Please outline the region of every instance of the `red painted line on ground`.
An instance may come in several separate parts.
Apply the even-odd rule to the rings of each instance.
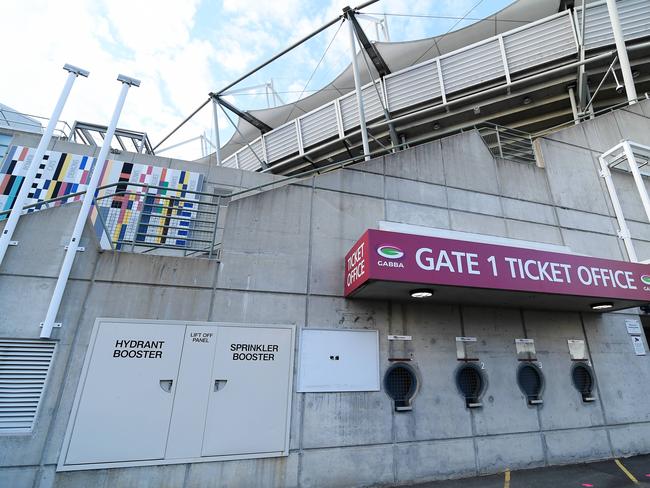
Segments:
[[[588,483],[582,483],[581,486],[588,488],[591,488],[595,485]]]

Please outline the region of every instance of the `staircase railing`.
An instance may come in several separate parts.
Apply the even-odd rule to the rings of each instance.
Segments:
[[[219,191],[212,193],[184,190],[146,184],[126,182],[118,182],[99,187],[94,198],[94,205],[91,219],[102,248],[140,253],[162,252],[167,255],[206,257],[217,260],[220,256],[219,216],[230,199],[229,191]],[[24,207],[25,211],[44,209],[70,202],[85,194],[84,190],[48,200],[34,203]],[[5,219],[11,210],[0,211],[0,221]]]
[[[494,156],[523,163],[535,163],[536,161],[531,134],[511,128],[491,123],[485,123],[475,126],[490,151]]]

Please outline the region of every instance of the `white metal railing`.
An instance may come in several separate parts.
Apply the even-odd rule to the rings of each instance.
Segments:
[[[612,176],[612,170],[625,172],[632,175],[647,218],[650,223],[650,198],[642,176],[650,176],[647,172],[641,172],[642,168],[647,167],[650,163],[650,147],[626,140],[624,140],[599,156],[600,168],[600,176],[605,179],[606,184],[619,226],[618,235],[624,242],[629,260],[633,262],[639,261],[634,245],[630,230],[627,224]]]
[[[19,112],[0,106],[0,128],[4,128],[31,133],[42,134],[46,125],[50,120],[45,117]],[[53,132],[56,137],[67,139],[71,131],[70,126],[64,121],[58,120]]]
[[[494,156],[522,163],[530,163],[534,164],[536,161],[532,140],[532,136],[528,133],[508,127],[490,123],[482,123],[475,127],[490,151]]]
[[[571,11],[567,10],[390,74],[383,79],[364,86],[362,92],[366,120],[370,122],[384,116],[383,106],[393,113],[436,102],[446,105],[448,96],[487,84],[502,83],[509,86],[512,77],[553,62],[576,58],[579,52],[579,14],[575,20]],[[260,160],[269,166],[285,158],[297,155],[328,140],[342,139],[346,133],[358,128],[359,122],[356,100],[353,91],[257,138],[247,146],[223,160],[223,165],[253,171],[263,168]],[[623,0],[618,2],[621,20],[626,41],[650,35],[650,0]],[[600,20],[603,16],[608,20],[606,3],[587,4],[586,19],[586,50],[592,50],[614,43],[612,31]]]

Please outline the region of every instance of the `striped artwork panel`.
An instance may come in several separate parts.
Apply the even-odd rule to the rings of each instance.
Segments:
[[[199,173],[115,160],[107,160],[100,181],[100,187],[113,183],[121,183],[116,186],[98,192],[98,197],[112,195],[114,197],[99,200],[97,207],[93,206],[91,219],[102,248],[111,249],[110,238],[120,250],[126,244],[137,243],[173,246],[186,246],[190,235],[192,218],[196,216],[198,201],[179,204],[178,198],[197,200],[187,191],[201,191],[204,178]],[[36,177],[30,189],[26,205],[39,202],[85,190],[95,161],[92,157],[48,150],[39,165]],[[22,146],[11,146],[0,168],[0,210],[11,210],[36,149]],[[134,186],[128,183],[137,183],[154,186],[163,186],[164,190]],[[51,205],[57,205],[80,200],[82,196],[76,196]],[[31,212],[39,210],[30,209],[26,212]]]

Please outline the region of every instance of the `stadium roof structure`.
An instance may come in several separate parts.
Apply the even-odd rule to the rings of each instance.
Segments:
[[[517,0],[500,11],[468,26],[442,35],[412,41],[398,42],[374,42],[375,46],[392,72],[396,72],[502,33],[524,24],[543,18],[558,12],[560,0]],[[250,114],[274,128],[284,124],[354,90],[352,67],[349,66],[331,82],[318,91],[297,101],[278,107],[249,111]],[[245,146],[244,140],[249,142],[260,135],[254,126],[239,118],[237,130],[221,150],[222,156],[226,157]],[[366,84],[380,76],[371,63],[372,78],[366,69],[361,71],[361,83]],[[365,67],[362,51],[357,53],[360,65]]]
[[[440,36],[408,42],[369,42],[357,25],[356,37],[362,48],[356,54],[362,88],[363,109],[372,152],[389,151],[439,138],[487,122],[498,124],[533,135],[546,132],[559,125],[576,123],[600,110],[627,103],[621,82],[614,36],[606,1],[588,2],[584,13],[581,4],[574,7],[558,0],[518,0],[496,13],[465,28]],[[351,65],[321,90],[297,101],[277,107],[243,112],[221,98],[218,93],[210,95],[212,100],[239,116],[235,134],[220,150],[219,161],[223,166],[288,175],[296,174],[362,154],[362,134]],[[639,93],[650,89],[650,0],[618,0],[617,5],[635,84]],[[354,15],[362,6],[344,13],[345,20],[354,23]]]

